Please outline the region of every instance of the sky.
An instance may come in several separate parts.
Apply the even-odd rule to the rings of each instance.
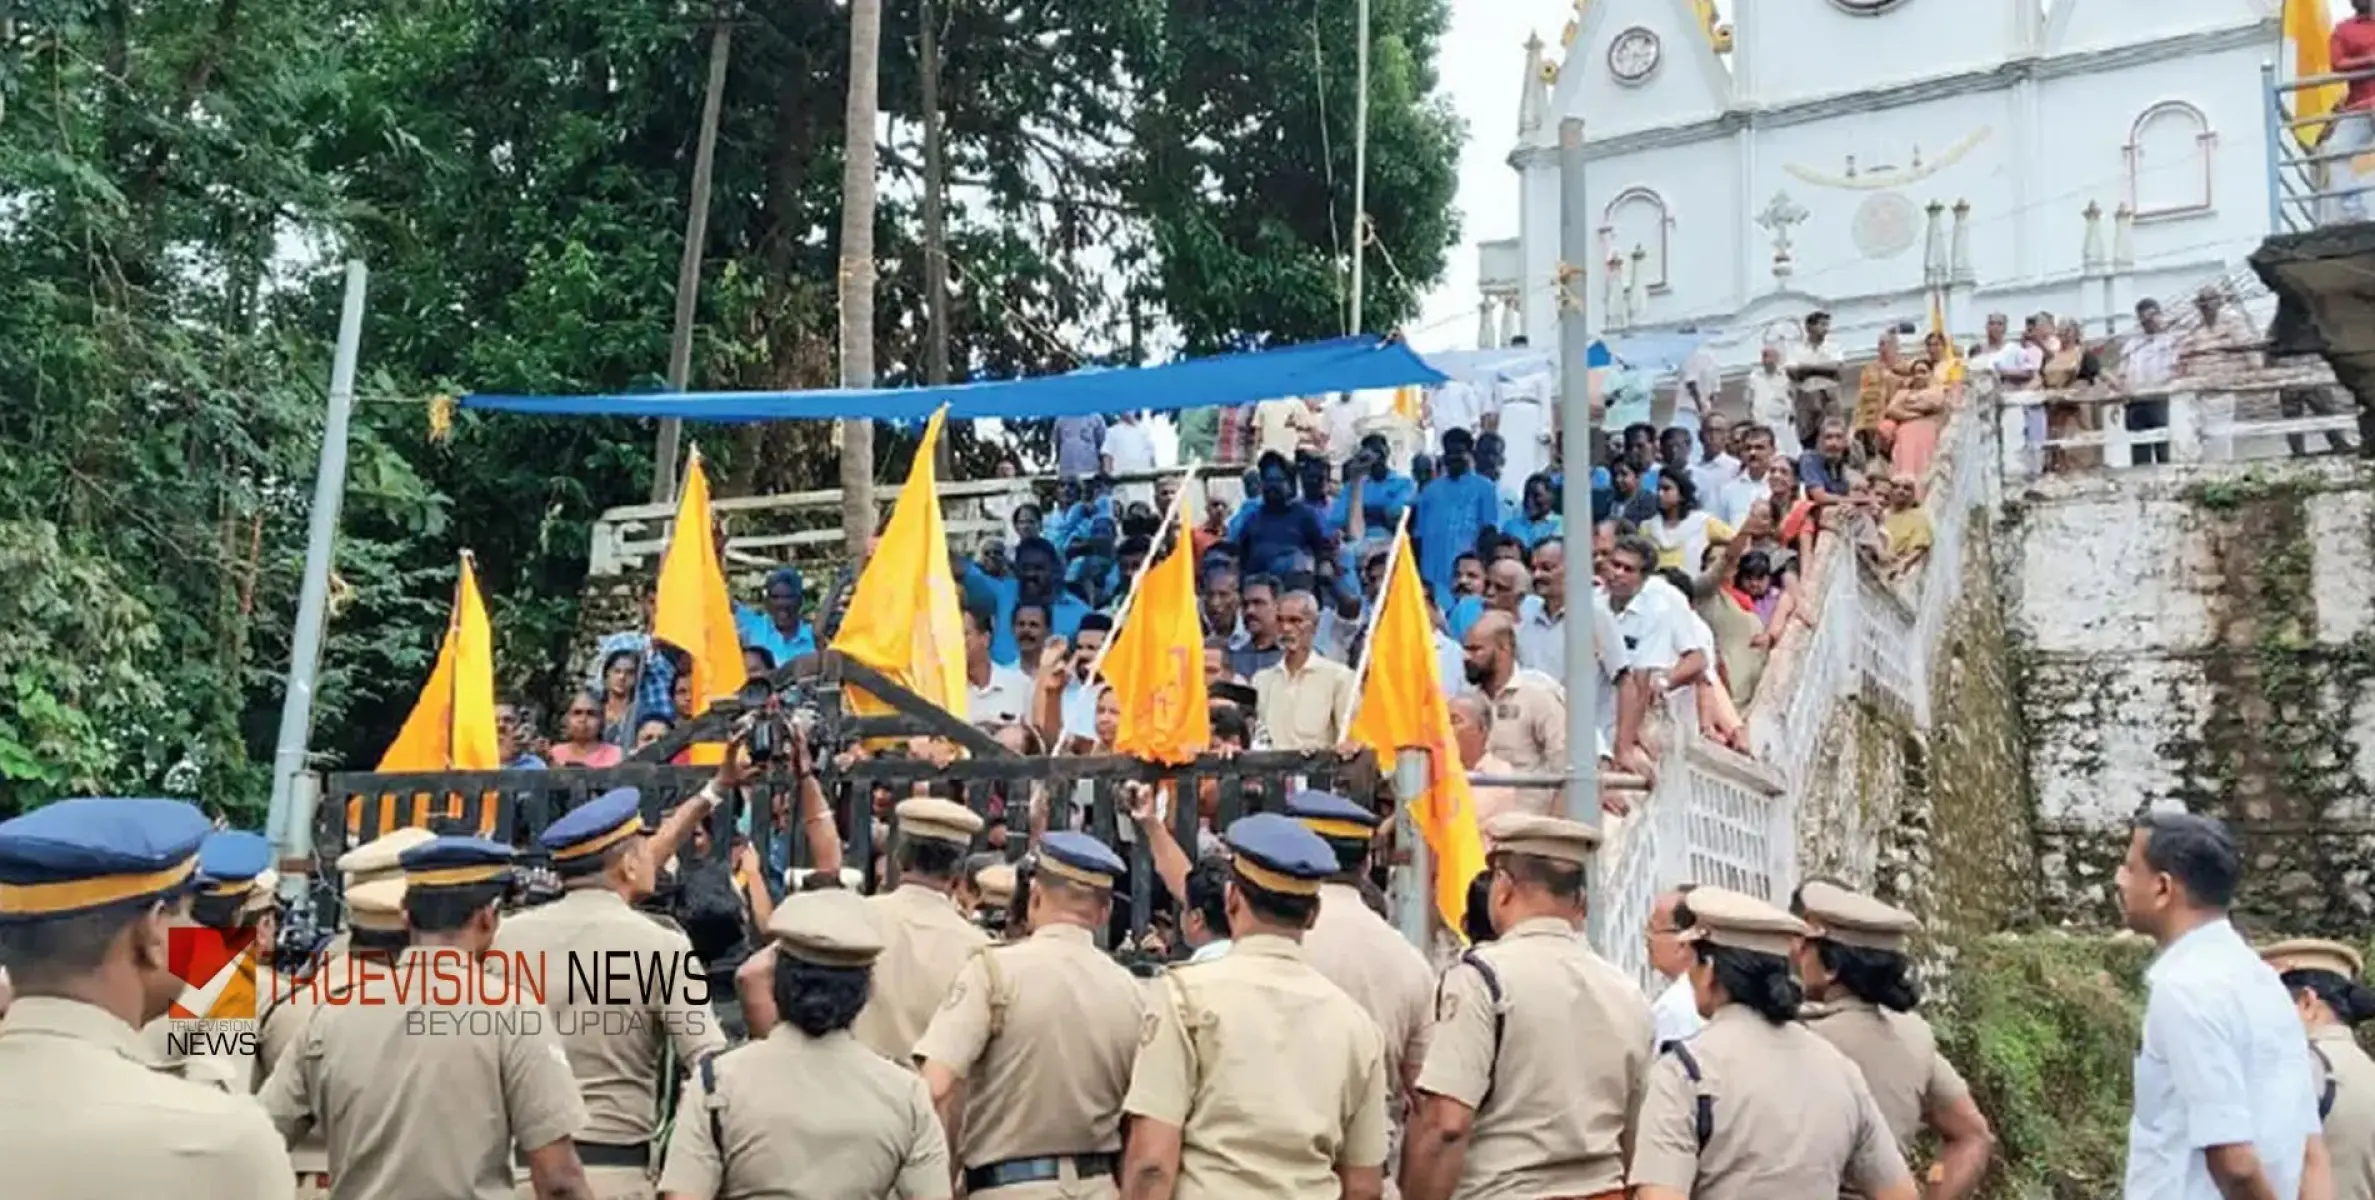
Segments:
[[[1462,213],[1459,243],[1450,251],[1445,276],[1426,299],[1420,316],[1406,329],[1413,345],[1422,351],[1472,348],[1475,344],[1477,243],[1516,235],[1519,201],[1516,175],[1505,159],[1515,140],[1525,43],[1529,33],[1539,33],[1552,55],[1558,53],[1558,34],[1574,13],[1574,0],[1451,0],[1452,24],[1439,50],[1438,71],[1443,90],[1468,126],[1468,139],[1460,159],[1457,204]],[[2349,15],[2349,0],[2331,0],[2336,19]],[[1717,9],[1727,15],[1735,0],[1719,0]]]

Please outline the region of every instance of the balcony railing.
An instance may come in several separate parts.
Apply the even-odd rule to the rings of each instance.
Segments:
[[[2165,463],[2188,464],[2249,461],[2351,451],[2361,422],[2358,407],[2322,365],[2246,369],[2145,390],[2023,390],[2003,393],[1999,410],[2003,478],[2015,481],[2051,474],[2122,470]],[[2129,428],[2144,406],[2165,406],[2165,423],[2146,428]]]
[[[2298,233],[2318,226],[2369,219],[2367,215],[2346,216],[2342,201],[2375,185],[2375,170],[2363,173],[2352,170],[2352,161],[2375,152],[2375,146],[2361,144],[2357,137],[2343,138],[2345,149],[2332,149],[2340,122],[2375,122],[2375,116],[2364,112],[2301,117],[2300,99],[2306,94],[2340,88],[2356,80],[2375,78],[2375,68],[2333,73],[2280,81],[2274,64],[2263,65],[2267,154],[2267,197],[2270,234]]]

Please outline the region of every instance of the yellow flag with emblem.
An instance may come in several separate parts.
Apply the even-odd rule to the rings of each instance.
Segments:
[[[655,590],[652,637],[684,651],[691,661],[691,716],[705,712],[717,698],[734,695],[745,683],[743,659],[711,513],[709,487],[698,446],[690,451],[677,511]],[[688,762],[707,765],[723,761],[723,745],[714,742],[697,744],[688,750]]]
[[[943,431],[945,405],[931,416],[889,521],[856,584],[831,649],[884,673],[922,698],[961,718],[969,709],[962,618],[936,485],[934,449]],[[861,712],[884,712],[887,706],[852,689],[852,706]]]
[[[1203,667],[1203,634],[1195,588],[1192,539],[1183,528],[1175,530],[1170,551],[1147,569],[1124,620],[1102,659],[1101,672],[1114,692],[1121,711],[1114,746],[1118,752],[1154,762],[1184,765],[1208,748],[1211,738],[1208,692]]]
[[[1468,779],[1453,738],[1446,695],[1438,670],[1432,628],[1405,527],[1397,532],[1383,595],[1377,611],[1356,711],[1348,738],[1375,751],[1382,770],[1391,771],[1402,748],[1428,749],[1430,765],[1426,787],[1413,805],[1412,818],[1433,854],[1435,900],[1448,928],[1460,929],[1469,883],[1485,866],[1485,855]]]

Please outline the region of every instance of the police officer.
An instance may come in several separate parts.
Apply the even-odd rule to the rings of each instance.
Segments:
[[[948,1146],[926,1086],[915,1074],[882,1058],[852,1036],[852,1025],[867,1001],[871,970],[885,950],[885,940],[866,900],[846,890],[791,894],[774,912],[767,931],[776,951],[770,958],[778,1020],[767,1035],[712,1058],[680,1108],[672,1130],[659,1190],[664,1200],[700,1200],[760,1196],[894,1197],[898,1200],[943,1200],[952,1193]]]
[[[2268,947],[2262,953],[2294,998],[2310,1039],[2334,1200],[2375,1200],[2375,1065],[2356,1039],[2353,1028],[2375,1016],[2375,992],[2359,982],[2364,962],[2359,950],[2341,943],[2319,939],[2291,939]]]
[[[1003,940],[1016,890],[1017,874],[1013,866],[1002,862],[982,868],[974,878],[977,897],[974,915],[975,922],[994,939]]]
[[[1927,1200],[1960,1200],[1976,1192],[1992,1155],[1994,1137],[1961,1076],[1938,1049],[1932,1029],[1913,1011],[1921,1000],[1906,957],[1906,940],[1920,926],[1913,914],[1829,881],[1811,881],[1799,887],[1791,907],[1810,928],[1792,955],[1809,1002],[1801,1008],[1801,1019],[1855,1062],[1900,1148],[1909,1151],[1925,1124],[1939,1136],[1940,1148],[1924,1194]]]
[[[897,805],[898,839],[894,852],[899,875],[897,888],[866,900],[884,933],[885,948],[872,970],[872,994],[853,1028],[859,1040],[896,1064],[909,1065],[919,1040],[963,965],[990,940],[950,898],[965,854],[984,822],[966,807],[939,798],[917,797]]]
[[[403,908],[405,885],[401,873],[350,886],[342,897],[346,923],[351,934],[346,954],[317,961],[309,979],[285,981],[271,1006],[258,1023],[258,1081],[267,1080],[301,1037],[314,1012],[323,1004],[345,1003],[361,986],[374,988],[373,995],[392,995],[392,975],[387,966],[409,943]],[[329,1195],[328,1148],[318,1124],[290,1144],[288,1152],[297,1174],[296,1200],[322,1200]]]
[[[349,1003],[317,1007],[298,1046],[278,1063],[262,1094],[272,1120],[291,1141],[315,1124],[327,1133],[332,1200],[411,1195],[470,1200],[511,1200],[513,1149],[524,1152],[537,1198],[592,1198],[572,1141],[586,1114],[551,1020],[508,962],[487,959],[514,870],[509,846],[473,837],[446,836],[417,845],[400,855],[411,943],[382,979],[361,978]]]
[[[707,978],[685,933],[632,907],[652,894],[658,864],[651,861],[639,790],[629,787],[612,790],[554,820],[539,837],[565,890],[560,900],[519,913],[504,922],[494,941],[496,952],[544,964],[550,975],[567,981],[548,989],[546,998],[585,1104],[587,1120],[576,1136],[577,1152],[590,1181],[607,1200],[649,1200],[662,1077],[669,1050],[683,1069],[724,1048],[727,1042],[709,1006]]]
[[[399,860],[403,852],[432,840],[435,835],[421,827],[404,827],[350,849],[339,858],[335,865],[342,875],[341,895],[349,895],[359,885],[385,879],[400,879],[404,875]],[[343,929],[323,948],[320,957],[325,960],[347,953],[350,940]]]
[[[993,1194],[1002,1199],[1113,1197],[1121,1143],[1120,1118],[1141,1025],[1145,992],[1138,979],[1096,947],[1095,931],[1107,927],[1115,881],[1127,868],[1114,852],[1087,834],[1060,830],[1044,835],[1037,853],[1029,902],[1030,934],[1025,940],[980,951],[962,970],[915,1052],[935,1104],[952,1130],[962,1127],[963,1190],[975,1200]]]
[[[286,1152],[253,1101],[162,1074],[140,1047],[138,1030],[167,1011],[184,987],[168,965],[169,931],[182,917],[209,821],[187,803],[167,799],[67,799],[0,824],[0,955],[15,993],[0,1034],[0,1191],[48,1200],[110,1200],[138,1196],[169,1196],[184,1200],[271,1200],[291,1196],[293,1176]]]
[[[252,1041],[243,1047],[227,1028],[213,1025],[213,1021],[244,1021],[254,1018],[281,989],[269,968],[277,874],[270,869],[271,845],[261,835],[242,831],[211,832],[200,845],[195,891],[190,904],[189,923],[226,934],[226,944],[243,947],[227,966],[227,977],[199,1012],[180,1006],[142,1029],[142,1042],[157,1061],[184,1078],[245,1096],[260,1084]],[[173,1034],[178,1028],[192,1034],[194,1050],[186,1055],[175,1048]]]
[[[1125,1194],[1175,1195],[1180,1200],[1230,1200],[1255,1195],[1282,1200],[1374,1200],[1382,1194],[1388,1145],[1383,1037],[1357,1004],[1306,962],[1300,942],[1318,912],[1320,884],[1340,870],[1325,842],[1290,816],[1265,812],[1231,822],[1224,839],[1233,853],[1226,903],[1233,942],[1226,955],[1167,971],[1143,1024],[1124,1111],[1132,1115],[1121,1180]]]
[[[1595,953],[1583,939],[1586,870],[1601,841],[1596,830],[1571,820],[1513,812],[1497,815],[1488,825],[1490,881],[1487,904],[1495,940],[1469,950],[1445,972],[1435,1001],[1433,1038],[1406,1147],[1400,1186],[1409,1200],[1491,1196],[1622,1198],[1632,1122],[1653,1060],[1654,1021],[1637,984]]]
[[[1305,790],[1289,795],[1285,811],[1325,841],[1338,867],[1320,887],[1317,917],[1303,939],[1304,954],[1311,967],[1344,990],[1376,1023],[1383,1038],[1388,1085],[1388,1119],[1398,1128],[1402,1119],[1401,1098],[1417,1077],[1427,1049],[1434,975],[1418,949],[1366,904],[1359,889],[1380,822],[1377,813],[1344,797],[1323,791]]]
[[[1688,973],[1706,1027],[1690,1040],[1666,1044],[1652,1070],[1639,1117],[1629,1174],[1634,1200],[1763,1200],[1836,1196],[1847,1182],[1875,1200],[1917,1200],[1918,1193],[1895,1140],[1854,1063],[1795,1019],[1804,997],[1790,973],[1789,953],[1808,927],[1766,901],[1722,888],[1702,886],[1675,907],[1680,938],[1694,949]]]

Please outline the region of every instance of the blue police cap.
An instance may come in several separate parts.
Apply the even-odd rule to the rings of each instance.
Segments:
[[[1093,837],[1076,831],[1051,831],[1041,837],[1038,868],[1047,874],[1100,889],[1111,889],[1126,869],[1124,862],[1115,852]]]
[[[202,894],[230,897],[244,896],[258,877],[270,869],[272,857],[270,843],[259,834],[243,831],[221,831],[208,834],[199,847],[197,873]]]
[[[0,921],[19,922],[69,915],[115,904],[179,894],[195,874],[199,846],[212,828],[198,808],[180,800],[133,798],[82,798],[63,800],[0,824]]]
[[[1260,813],[1239,819],[1228,826],[1224,838],[1233,853],[1233,869],[1241,878],[1267,891],[1288,895],[1316,895],[1321,882],[1339,871],[1337,858],[1324,839],[1293,818],[1274,813]]]
[[[567,873],[599,865],[603,852],[615,844],[644,832],[640,792],[634,787],[620,787],[603,794],[556,819],[540,836],[541,845],[549,852],[555,869]]]
[[[1325,791],[1306,789],[1288,796],[1285,807],[1286,814],[1331,843],[1348,843],[1364,848],[1370,842],[1381,819],[1374,812],[1344,797]]]
[[[399,861],[404,872],[408,891],[472,886],[509,880],[512,876],[513,852],[509,845],[477,837],[443,836],[403,851]]]

